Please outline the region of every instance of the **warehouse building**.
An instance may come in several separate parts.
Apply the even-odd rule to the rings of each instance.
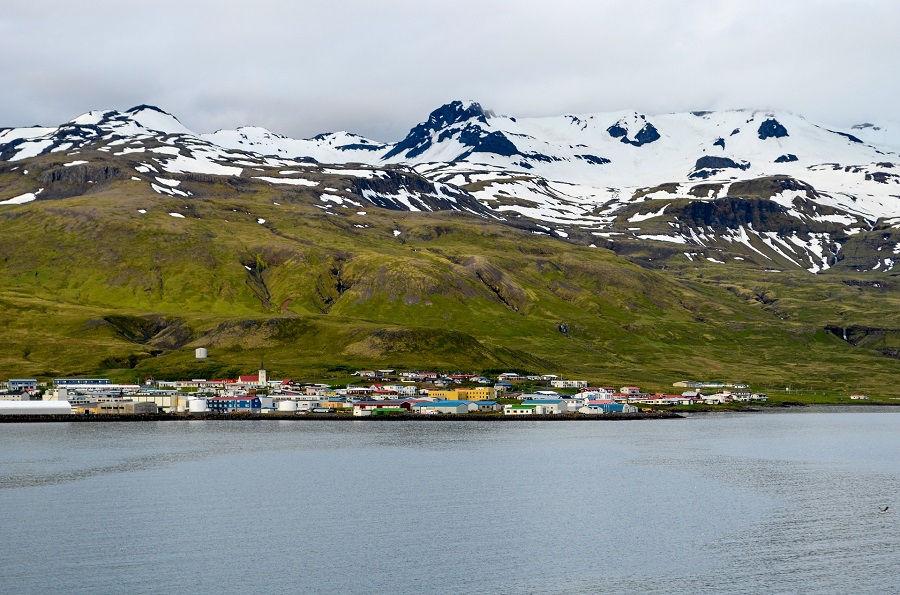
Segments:
[[[0,415],[68,415],[72,414],[72,408],[67,401],[0,401]]]
[[[97,414],[123,414],[127,415],[154,414],[158,413],[158,407],[154,402],[150,401],[141,402],[118,400],[119,401],[98,402],[96,410]]]

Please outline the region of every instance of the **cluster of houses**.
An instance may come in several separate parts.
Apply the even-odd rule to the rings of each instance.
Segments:
[[[750,393],[745,384],[721,385],[715,394],[702,394],[699,385],[708,383],[675,383],[688,390],[679,394],[643,393],[637,386],[609,387],[590,387],[587,381],[562,379],[554,375],[522,375],[504,372],[494,379],[473,374],[440,374],[433,372],[382,370],[360,370],[353,374],[362,382],[343,387],[270,379],[262,364],[258,374],[223,380],[145,381],[144,385],[116,384],[105,378],[57,378],[49,386],[34,379],[10,379],[0,390],[0,414],[62,412],[67,408],[73,414],[134,414],[172,412],[195,414],[208,413],[344,413],[359,417],[387,415],[467,415],[471,414],[534,415],[631,413],[650,405],[670,405],[721,404],[766,399],[765,395]],[[516,387],[527,382],[527,386],[542,385],[531,392],[517,392]],[[31,400],[41,394],[41,400]]]

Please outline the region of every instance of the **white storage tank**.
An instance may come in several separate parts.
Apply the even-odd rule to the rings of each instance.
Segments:
[[[195,358],[198,359],[206,359],[208,355],[208,352],[206,348],[201,347],[195,349]]]
[[[189,413],[208,413],[208,405],[206,399],[197,398],[193,398],[188,401],[188,409]]]
[[[297,402],[292,400],[284,400],[279,403],[277,409],[280,412],[287,412],[296,413],[298,409]]]

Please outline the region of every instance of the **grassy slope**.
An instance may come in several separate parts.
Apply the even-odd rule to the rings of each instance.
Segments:
[[[273,375],[331,377],[358,366],[482,369],[518,368],[587,378],[606,384],[633,382],[661,390],[677,379],[706,378],[748,380],[759,386],[794,385],[893,394],[897,361],[848,344],[822,331],[824,325],[876,319],[898,328],[895,293],[864,291],[832,278],[802,274],[765,275],[751,270],[687,267],[675,275],[642,269],[604,250],[579,247],[453,213],[425,214],[337,207],[326,215],[302,189],[274,189],[266,185],[234,187],[221,180],[183,184],[203,198],[167,198],[148,191],[146,183],[122,181],[79,197],[0,208],[1,329],[0,377],[97,373],[134,381],[146,375],[208,377],[252,371],[263,357]],[[142,338],[104,317],[158,315],[169,325],[165,331]],[[212,359],[200,364],[192,358],[194,346],[209,346]]]

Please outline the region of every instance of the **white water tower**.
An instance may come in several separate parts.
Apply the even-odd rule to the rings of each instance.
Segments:
[[[280,412],[292,413],[296,413],[298,409],[298,405],[296,401],[290,400],[284,400],[280,402],[279,401],[277,409]]]
[[[208,355],[207,349],[202,347],[200,347],[195,349],[195,358],[198,359],[206,359]]]
[[[191,413],[204,413],[208,412],[208,405],[206,399],[198,398],[191,398],[188,402],[188,411]]]

